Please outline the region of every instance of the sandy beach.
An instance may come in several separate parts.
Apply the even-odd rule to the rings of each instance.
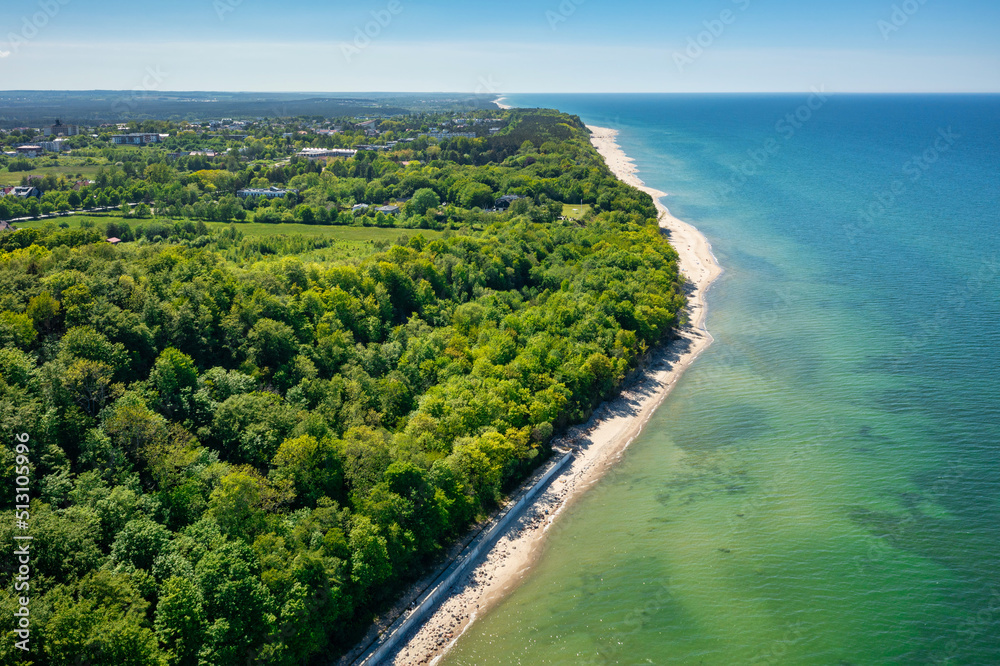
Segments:
[[[665,229],[680,258],[680,267],[689,285],[688,322],[676,340],[653,353],[645,371],[629,384],[619,397],[599,407],[589,422],[573,428],[554,445],[559,448],[573,450],[576,458],[538,497],[465,578],[455,586],[450,596],[400,650],[392,663],[401,666],[436,663],[473,621],[520,584],[538,556],[546,535],[561,513],[595,483],[620,457],[690,365],[713,341],[705,326],[705,293],[721,272],[707,239],[694,227],[674,217],[659,200],[667,194],[646,187],[637,176],[635,164],[616,143],[617,130],[590,126],[593,143],[614,173],[623,181],[650,194],[658,204],[660,226]]]

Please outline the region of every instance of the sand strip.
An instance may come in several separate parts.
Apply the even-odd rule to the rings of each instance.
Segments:
[[[668,394],[686,369],[713,341],[705,326],[707,288],[722,273],[707,239],[694,227],[672,216],[659,199],[667,194],[649,188],[637,177],[635,164],[616,143],[617,130],[589,126],[593,133],[592,142],[619,179],[650,194],[656,202],[660,215],[660,226],[666,230],[680,258],[680,268],[688,283],[688,324],[670,344],[653,352],[645,370],[615,399],[598,408],[589,422],[572,429],[554,445],[575,450],[575,459],[524,511],[467,576],[457,582],[451,594],[397,653],[392,663],[398,666],[435,663],[474,621],[521,583],[536,560],[547,532],[561,512],[598,480],[620,457]]]

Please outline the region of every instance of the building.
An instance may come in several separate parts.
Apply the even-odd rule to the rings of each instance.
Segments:
[[[15,226],[6,221],[0,221],[0,232],[9,231],[15,231],[17,230]]]
[[[353,213],[363,212],[370,208],[370,205],[366,203],[360,203],[353,206],[352,209]]]
[[[116,135],[112,136],[113,143],[120,145],[146,145],[160,142],[169,135],[162,135],[155,133],[132,133],[128,134]]]
[[[356,155],[357,150],[349,149],[335,149],[313,148],[305,148],[297,154],[300,157],[312,160],[339,157],[349,158]]]
[[[506,210],[510,207],[512,203],[526,197],[519,195],[505,195],[495,200],[495,208],[499,210]]]
[[[377,212],[383,213],[389,215],[396,215],[400,213],[400,207],[395,205],[387,205],[376,208]]]
[[[61,152],[66,144],[65,139],[55,139],[55,140],[42,142],[38,143],[43,152]]]
[[[299,190],[288,190],[271,187],[267,189],[250,188],[242,189],[237,192],[237,196],[241,198],[253,198],[262,197],[270,199],[277,198],[283,198],[289,194],[297,194]]]
[[[35,198],[37,199],[41,197],[41,191],[34,187],[14,187],[9,189],[9,191],[5,191],[5,194],[9,196],[13,196],[25,199],[30,198]]]
[[[111,243],[109,244],[115,245],[121,242],[121,239],[120,239],[116,237],[110,237],[106,239],[106,242]]]
[[[26,157],[36,157],[43,153],[41,145],[24,145],[16,147],[16,152],[19,156]]]
[[[44,136],[52,136],[56,137],[61,136],[75,136],[79,134],[80,130],[79,126],[73,125],[63,125],[60,120],[57,119],[55,124],[43,130]]]
[[[460,138],[468,138],[473,139],[477,138],[477,134],[474,132],[451,132],[448,130],[439,130],[433,129],[427,133],[420,134],[421,137],[426,137],[440,140]]]

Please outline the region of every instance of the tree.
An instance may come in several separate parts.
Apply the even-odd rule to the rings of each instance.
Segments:
[[[172,181],[175,171],[163,162],[151,164],[144,169],[144,177],[150,182],[164,184]]]
[[[290,433],[296,422],[296,410],[283,401],[278,395],[268,392],[233,395],[217,407],[212,424],[212,435],[220,450],[232,462],[247,463],[263,468],[272,460],[281,443]]]
[[[26,313],[33,321],[35,325],[40,331],[45,332],[50,330],[55,326],[60,310],[60,302],[54,298],[50,292],[46,291],[33,297],[29,302]]]
[[[131,576],[102,571],[87,576],[76,585],[60,587],[51,596],[52,611],[44,627],[44,650],[47,663],[68,665],[84,663],[111,664],[118,666],[161,666],[167,663],[146,620],[147,603],[136,588]]]
[[[286,324],[268,318],[264,318],[257,322],[253,327],[247,337],[249,360],[259,368],[275,371],[290,361],[295,355],[298,349],[298,341],[292,328]]]
[[[420,215],[424,215],[427,211],[440,205],[440,199],[436,192],[429,188],[418,189],[414,194],[410,202],[410,206],[414,212]]]
[[[312,507],[322,497],[340,498],[343,493],[343,466],[336,454],[336,449],[332,441],[325,438],[320,440],[308,434],[283,442],[272,462],[274,469],[271,476],[279,480],[288,479],[294,487],[298,503]]]
[[[218,523],[220,528],[224,534],[250,541],[265,529],[267,513],[290,501],[294,495],[285,484],[276,485],[270,483],[251,467],[240,467],[222,477],[209,500],[209,513]]]
[[[32,319],[29,315],[6,311],[0,313],[0,345],[18,347],[22,349],[30,348],[37,335]]]
[[[125,395],[110,407],[101,427],[103,433],[107,435],[113,445],[128,455],[133,462],[144,458],[147,450],[161,446],[167,438],[168,432],[166,421],[162,416],[149,409],[142,397],[134,393]]]
[[[357,515],[350,533],[349,546],[351,553],[351,579],[368,595],[379,596],[374,592],[388,580],[392,573],[392,566],[385,537],[381,535],[379,529],[367,516]]]
[[[241,666],[247,662],[247,655],[259,647],[271,630],[275,602],[260,580],[259,566],[250,548],[241,542],[228,542],[217,549],[206,553],[195,567],[195,576],[204,598],[203,606],[208,625],[202,658],[204,663],[216,666]]]
[[[198,375],[193,359],[172,347],[164,350],[158,358],[151,372],[149,380],[159,393],[158,406],[169,417],[176,411],[185,408],[193,393],[197,390],[198,380]]]
[[[494,195],[493,190],[488,186],[479,182],[474,182],[466,185],[461,189],[459,201],[464,208],[486,208],[491,207],[494,202]]]
[[[111,560],[116,563],[129,565],[136,569],[152,570],[154,560],[165,550],[170,541],[170,533],[164,526],[157,523],[144,515],[128,522],[117,536],[111,548]]]
[[[103,407],[110,396],[110,387],[113,374],[112,368],[107,363],[85,359],[78,359],[67,369],[63,377],[64,384],[77,404],[90,416],[95,416]]]
[[[205,618],[201,593],[193,580],[176,576],[168,579],[160,589],[154,624],[156,633],[161,643],[167,647],[167,662],[173,666],[198,666],[198,655],[205,638]]]
[[[78,359],[84,359],[107,364],[116,372],[128,361],[124,346],[119,343],[111,343],[106,336],[89,326],[78,326],[70,329],[61,339],[59,347],[59,356],[69,364]]]

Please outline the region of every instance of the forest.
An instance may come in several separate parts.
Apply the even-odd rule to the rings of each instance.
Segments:
[[[551,111],[515,111],[504,116],[504,131],[480,139],[418,140],[396,152],[361,151],[354,158],[266,167],[232,153],[208,168],[186,169],[154,157],[113,161],[84,192],[55,189],[67,197],[143,202],[147,209],[97,225],[66,228],[53,224],[0,234],[0,542],[9,554],[17,535],[30,534],[30,583],[15,590],[20,564],[5,555],[0,573],[0,663],[68,666],[72,664],[145,665],[327,664],[350,648],[374,618],[472,526],[486,518],[550,453],[550,442],[570,425],[583,422],[681,321],[685,298],[675,252],[659,229],[651,197],[616,180],[592,146],[580,119]],[[322,239],[282,235],[259,238],[241,232],[241,219],[400,228],[400,240],[375,246],[362,257],[341,257]],[[233,188],[266,184],[298,188],[299,196],[256,206],[236,200]],[[17,648],[16,617],[23,596],[30,599],[31,654]],[[397,216],[351,212],[353,204],[401,202]],[[590,204],[581,220],[562,217],[563,203]],[[500,195],[519,195],[505,211],[493,205]],[[209,229],[204,220],[232,221]]]

